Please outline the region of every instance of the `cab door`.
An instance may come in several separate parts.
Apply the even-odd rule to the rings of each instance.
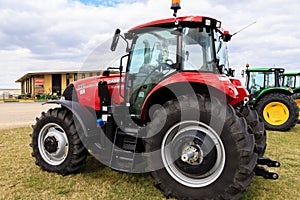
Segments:
[[[149,30],[145,33],[138,34],[137,38],[134,44],[129,63],[129,69],[127,73],[127,79],[128,83],[127,85],[130,107],[130,113],[139,117],[142,106],[145,99],[151,90],[162,80],[167,76],[176,71],[176,70],[170,66],[176,61],[176,35],[171,33],[172,29],[158,29],[156,28],[149,32]]]

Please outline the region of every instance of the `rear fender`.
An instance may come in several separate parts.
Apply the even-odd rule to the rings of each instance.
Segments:
[[[148,112],[152,105],[156,105],[157,104],[162,105],[166,102],[170,100],[178,97],[184,95],[190,94],[195,94],[195,98],[197,94],[205,94],[211,96],[213,96],[219,99],[223,99],[229,103],[232,104],[232,103],[235,99],[227,95],[224,91],[210,85],[203,84],[198,82],[176,82],[178,83],[173,83],[164,85],[160,84],[155,87],[151,91],[147,96],[142,106],[140,117],[143,121],[147,120],[147,116]]]
[[[281,93],[286,95],[289,96],[293,95],[293,92],[287,89],[283,88],[267,88],[263,90],[262,90],[256,98],[253,104],[254,104],[254,108],[260,100],[262,98],[267,95],[271,93]]]
[[[300,87],[296,88],[293,89],[293,90],[295,94],[298,93],[300,93]]]

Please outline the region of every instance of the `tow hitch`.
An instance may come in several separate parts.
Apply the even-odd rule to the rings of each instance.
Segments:
[[[279,178],[279,176],[278,174],[274,172],[270,172],[264,167],[258,165],[265,165],[269,167],[280,167],[280,162],[272,160],[269,158],[264,158],[260,157],[262,158],[258,158],[257,162],[257,166],[255,167],[254,172],[256,176],[261,176],[266,179],[270,179],[275,180]]]

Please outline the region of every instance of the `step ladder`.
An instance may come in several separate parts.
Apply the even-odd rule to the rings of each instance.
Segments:
[[[137,128],[124,128],[124,130],[117,128],[114,139],[114,143],[112,147],[110,165],[110,167],[116,170],[120,171],[129,172],[133,172],[136,162],[135,158],[138,139],[139,129]]]

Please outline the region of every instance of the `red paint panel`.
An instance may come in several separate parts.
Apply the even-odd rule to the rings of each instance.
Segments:
[[[150,22],[134,27],[129,30],[132,31],[142,28],[154,26],[161,24],[173,23],[174,22],[174,18],[170,18],[166,19],[163,19]],[[202,22],[203,18],[202,16],[183,16],[185,17],[180,17],[176,18],[178,22]],[[214,19],[207,17],[204,18],[215,20]]]

